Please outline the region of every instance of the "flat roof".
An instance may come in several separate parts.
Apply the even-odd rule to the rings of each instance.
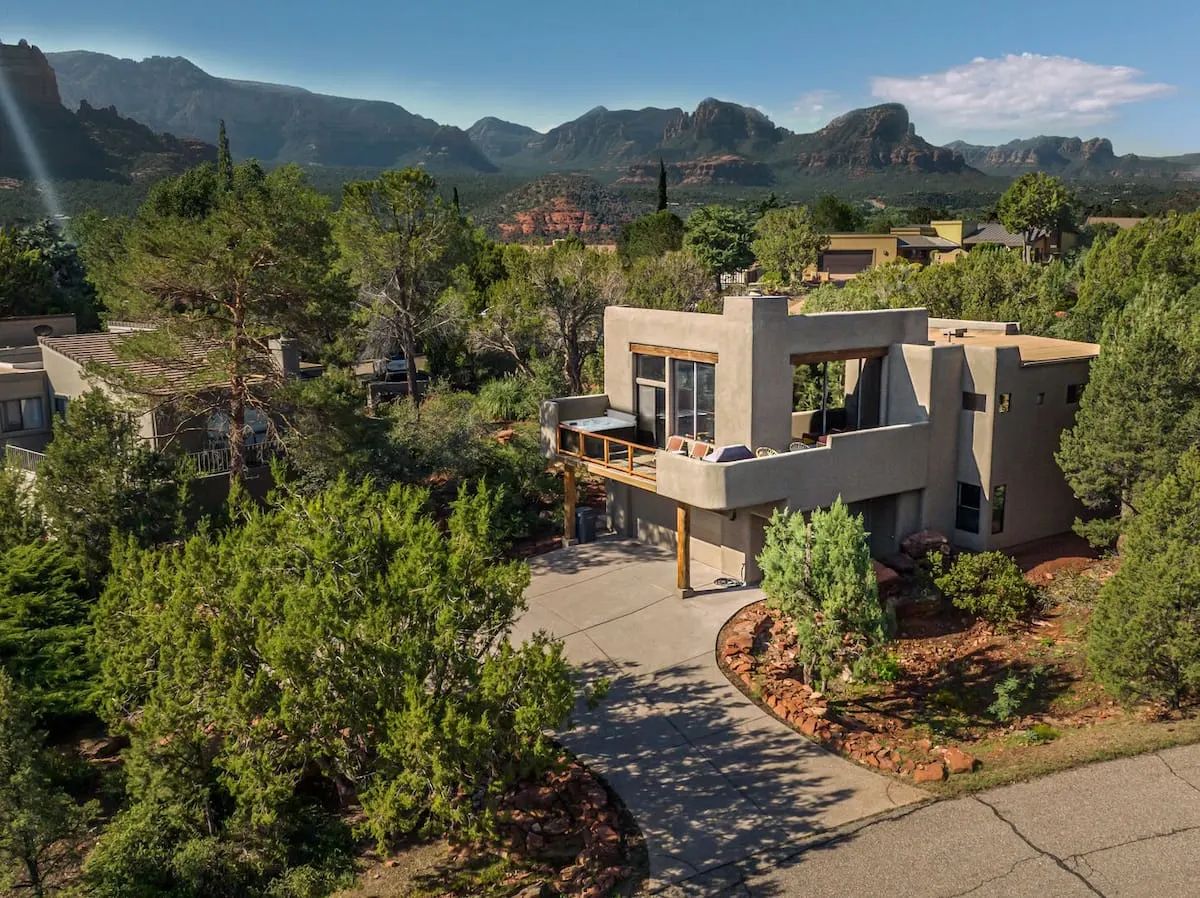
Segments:
[[[999,330],[988,331],[967,329],[967,333],[961,337],[947,338],[943,332],[944,328],[929,328],[929,338],[932,343],[938,344],[953,343],[957,345],[1001,348],[1012,347],[1019,349],[1022,365],[1095,358],[1099,355],[1099,344],[1019,334],[1007,334]]]

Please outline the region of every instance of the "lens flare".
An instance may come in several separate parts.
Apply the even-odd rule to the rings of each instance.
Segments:
[[[0,65],[0,111],[16,139],[17,145],[35,182],[39,184],[43,204],[49,216],[55,220],[62,220],[65,216],[48,171],[10,86],[4,68]]]

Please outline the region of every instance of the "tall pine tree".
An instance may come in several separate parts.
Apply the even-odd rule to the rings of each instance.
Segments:
[[[219,125],[217,171],[219,188],[223,191],[229,191],[233,189],[234,181],[234,169],[224,120],[222,119]]]
[[[664,162],[660,155],[660,168],[658,184],[658,190],[657,211],[661,212],[666,210],[668,205],[667,198],[667,175]]]

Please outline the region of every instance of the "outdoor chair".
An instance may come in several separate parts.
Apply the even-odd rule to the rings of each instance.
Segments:
[[[693,442],[690,448],[690,457],[697,459],[704,459],[709,453],[712,448],[700,442]]]
[[[669,436],[667,442],[666,447],[666,451],[674,453],[682,453],[687,451],[687,444],[685,440],[682,436]]]
[[[774,456],[778,454],[774,448],[763,446],[765,447],[760,447],[755,450],[755,458],[764,458]]]

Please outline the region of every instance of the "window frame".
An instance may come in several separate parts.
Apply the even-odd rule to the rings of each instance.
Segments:
[[[670,415],[668,431],[670,435],[676,435],[706,443],[715,443],[716,431],[716,363],[670,357],[669,364],[668,400]],[[690,408],[691,432],[687,432],[680,425],[681,414],[680,401],[680,394],[687,391],[679,386],[680,377],[679,372],[688,370],[691,374],[691,403]],[[711,395],[711,407],[702,412],[700,401],[701,368],[711,369],[712,386]],[[711,432],[706,431],[707,436],[702,436],[699,426],[702,414],[708,416]]]
[[[992,535],[1002,534],[1004,529],[1004,522],[1007,497],[1007,485],[1003,484],[993,485],[990,501],[991,506],[990,510],[991,530]]]
[[[982,521],[983,487],[979,485],[960,481],[957,483],[956,498],[955,529],[966,533],[979,534]],[[975,491],[978,505],[972,506],[964,503],[964,488]],[[969,522],[971,512],[974,512],[974,530],[967,526],[962,526],[964,522]],[[963,516],[963,511],[967,512],[967,517]]]
[[[0,431],[8,433],[21,431],[25,429],[22,415],[21,398],[0,400]],[[10,413],[11,406],[16,408],[16,426],[12,426],[13,418]]]
[[[1066,404],[1071,405],[1078,405],[1084,390],[1085,384],[1081,383],[1072,383],[1067,385],[1066,390]]]

